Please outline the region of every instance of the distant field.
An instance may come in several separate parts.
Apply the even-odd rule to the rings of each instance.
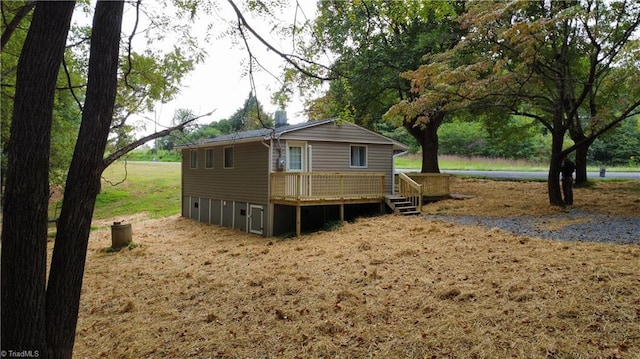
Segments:
[[[180,192],[181,174],[180,163],[176,162],[130,162],[116,162],[103,173],[102,190],[97,198],[94,219],[102,219],[145,212],[152,218],[159,218],[180,213],[181,203]]]
[[[521,160],[513,160],[497,158],[469,157],[450,155],[439,155],[439,168],[445,170],[454,170],[501,171],[548,171],[548,163],[540,163]],[[421,154],[409,154],[395,158],[395,163],[396,168],[417,169],[421,169]],[[607,167],[607,171],[640,171],[640,167]],[[600,166],[589,166],[587,171],[598,171]]]
[[[548,165],[544,163],[538,163],[521,160],[512,160],[496,158],[496,159],[477,157],[467,157],[452,155],[439,155],[439,165],[440,169],[457,170],[495,170],[540,171],[547,171]],[[397,168],[410,168],[421,169],[421,154],[408,154],[396,158],[394,163]]]

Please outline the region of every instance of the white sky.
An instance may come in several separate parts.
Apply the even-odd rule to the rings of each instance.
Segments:
[[[171,102],[157,105],[155,113],[145,114],[147,118],[156,119],[162,127],[170,125],[173,115],[178,108],[191,109],[195,115],[202,114],[215,110],[213,114],[197,121],[202,124],[228,118],[242,107],[251,90],[250,77],[242,74],[247,72],[249,55],[242,42],[237,45],[232,45],[232,39],[228,37],[215,38],[207,44],[202,42],[208,54],[204,62],[200,64],[182,81],[180,94]],[[252,52],[261,64],[266,67],[269,73],[254,66],[254,78],[257,98],[267,113],[273,114],[278,108],[271,101],[271,96],[280,86],[279,80],[272,75],[279,76],[285,62],[278,56],[256,40],[252,40],[250,44]],[[215,37],[228,27],[228,22],[236,20],[232,7],[224,0],[218,0],[219,8],[215,15],[199,20],[194,26],[195,34],[203,37],[207,23],[214,23],[213,33]],[[291,52],[285,43],[271,35],[269,27],[264,20],[252,18],[244,14],[249,24],[264,38],[281,51],[287,53]],[[304,122],[302,98],[294,98],[286,108],[289,124]],[[315,0],[300,0],[305,16],[312,17],[315,13]],[[282,15],[283,24],[293,22],[293,6],[287,14]],[[154,132],[154,126],[150,120],[141,120],[146,126],[146,133]],[[240,6],[240,0],[235,3]]]

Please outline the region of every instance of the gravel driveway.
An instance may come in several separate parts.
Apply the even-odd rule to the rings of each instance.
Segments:
[[[503,218],[476,216],[429,215],[424,216],[429,219],[437,219],[467,225],[479,225],[489,229],[497,227],[518,236],[526,236],[568,241],[607,242],[625,244],[640,244],[640,217],[621,217],[590,213],[576,209],[572,209],[568,213],[540,216],[526,216]]]

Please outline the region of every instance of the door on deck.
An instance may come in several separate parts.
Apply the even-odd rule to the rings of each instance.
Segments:
[[[287,177],[286,184],[286,191],[289,196],[299,195],[307,197],[310,196],[310,177],[302,174],[311,171],[310,156],[310,146],[308,146],[306,142],[288,141],[287,146],[287,172],[296,172],[301,173],[300,176],[295,176]]]

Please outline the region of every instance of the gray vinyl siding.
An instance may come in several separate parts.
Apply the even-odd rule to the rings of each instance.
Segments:
[[[185,217],[190,218],[190,197],[186,196],[183,196],[182,199],[182,216]]]
[[[246,203],[236,202],[235,204],[234,220],[233,227],[242,231],[247,231],[247,220],[248,208]]]
[[[312,147],[312,171],[319,172],[335,171],[340,172],[380,172],[385,173],[385,189],[386,193],[392,193],[393,159],[393,141],[383,136],[349,123],[338,125],[331,123],[321,125],[296,131],[282,135],[283,155],[286,159],[286,140],[305,141]],[[367,168],[351,168],[350,163],[350,145],[367,145]],[[277,159],[277,151],[274,151],[274,166]]]
[[[316,172],[380,172],[385,173],[385,189],[386,193],[392,193],[393,151],[393,142],[387,138],[351,124],[345,124],[341,126],[337,126],[332,123],[322,125],[297,131],[283,135],[280,142],[282,157],[286,159],[287,141],[304,141],[311,147],[311,171]],[[350,167],[351,145],[362,145],[367,147],[367,168]],[[272,168],[276,169],[279,155],[278,147],[274,144],[272,163]]]
[[[231,201],[222,201],[222,226],[232,228],[233,226],[235,209],[234,211],[235,203]]]
[[[359,142],[345,143],[323,142],[310,142],[312,149],[312,168],[314,172],[380,172],[385,173],[385,191],[391,194],[392,178],[392,172],[393,150],[391,145],[368,144]],[[350,165],[350,146],[353,145],[362,145],[367,147],[367,168],[352,168]]]
[[[198,151],[198,168],[194,169],[190,168],[190,149],[184,149],[182,154],[183,196],[198,197],[232,201],[240,201],[261,204],[268,204],[268,182],[269,178],[268,149],[260,142],[234,144],[234,161],[232,170],[223,168],[223,148],[228,146],[219,146],[194,149]],[[214,148],[214,169],[205,168],[205,152],[207,148]]]
[[[190,200],[190,218],[197,221],[199,220],[200,216],[199,206],[200,202],[200,198],[191,197]]]
[[[217,199],[212,199],[211,202],[211,211],[210,216],[211,220],[210,222],[211,224],[222,225],[221,219],[222,217],[222,201]]]
[[[392,144],[391,140],[383,136],[376,133],[354,125],[350,123],[345,123],[341,125],[337,125],[332,122],[308,128],[297,130],[293,132],[282,135],[281,139],[289,139],[313,141],[325,141],[330,140],[334,142],[365,143]]]
[[[199,209],[200,209],[199,214],[199,221],[205,223],[209,223],[210,219],[210,203],[211,201],[207,198],[203,198],[200,200]]]

